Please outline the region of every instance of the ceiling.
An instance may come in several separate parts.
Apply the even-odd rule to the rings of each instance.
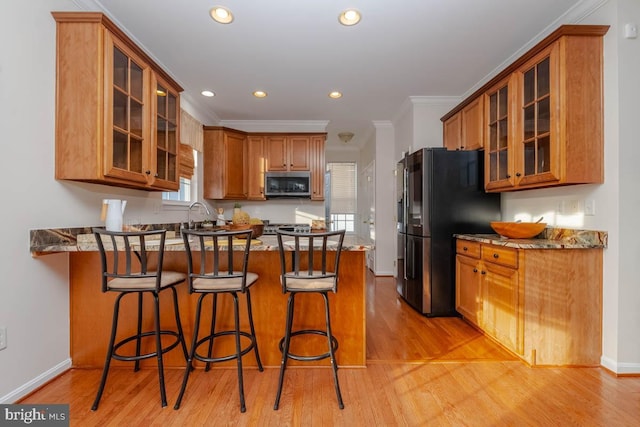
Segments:
[[[306,122],[327,121],[327,144],[340,144],[336,133],[347,131],[356,134],[351,144],[358,145],[374,130],[373,121],[392,121],[410,97],[464,97],[479,83],[495,74],[516,53],[531,40],[556,27],[557,19],[584,0],[416,0],[389,1],[353,0],[76,0],[85,7],[104,11],[184,87],[183,98],[214,124],[220,121],[296,121]],[[208,14],[213,5],[227,6],[235,16],[234,22],[226,25],[215,23]],[[354,7],[362,13],[362,21],[352,28],[338,24],[338,14],[347,7]],[[339,89],[345,95],[339,100],[329,99],[328,92]],[[268,98],[256,99],[251,93],[258,89],[266,91]],[[199,93],[207,88],[217,95],[207,99]]]

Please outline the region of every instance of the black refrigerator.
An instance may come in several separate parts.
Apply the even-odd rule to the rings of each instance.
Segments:
[[[457,314],[455,308],[455,234],[493,233],[489,222],[501,219],[500,194],[484,192],[483,151],[452,151],[441,148],[424,148],[406,156],[398,163],[397,176],[397,228],[398,246],[396,284],[398,292],[407,303],[425,316],[452,316]]]

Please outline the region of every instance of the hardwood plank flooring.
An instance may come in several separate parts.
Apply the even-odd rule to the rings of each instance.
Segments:
[[[371,278],[367,282],[367,368],[340,368],[339,375],[345,406],[344,410],[338,409],[330,371],[326,368],[295,368],[287,371],[279,411],[273,411],[279,369],[269,368],[261,373],[251,366],[245,369],[246,414],[239,413],[236,368],[217,368],[208,372],[198,369],[193,372],[181,408],[173,410],[184,371],[177,369],[166,370],[168,407],[160,408],[156,370],[149,368],[136,373],[126,368],[112,369],[99,409],[93,413],[90,409],[100,377],[100,371],[76,369],[67,372],[24,399],[20,403],[69,403],[71,426],[394,426],[640,426],[640,377],[616,377],[600,368],[530,368],[458,318],[425,318],[411,309],[396,295],[392,278]]]

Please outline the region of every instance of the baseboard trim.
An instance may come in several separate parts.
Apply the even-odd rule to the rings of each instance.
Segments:
[[[602,356],[601,359],[601,365],[616,375],[640,375],[640,363],[630,363],[618,362],[608,357]]]
[[[23,385],[12,391],[4,396],[0,397],[0,404],[9,404],[14,403],[36,390],[58,376],[70,369],[72,365],[70,357],[69,358],[41,374]]]

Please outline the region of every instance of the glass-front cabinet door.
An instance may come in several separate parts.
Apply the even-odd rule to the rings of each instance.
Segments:
[[[485,181],[487,190],[514,187],[514,166],[513,137],[514,129],[513,120],[514,116],[511,112],[513,102],[511,98],[514,92],[514,78],[509,78],[499,83],[487,92],[485,99],[486,122],[485,165]]]
[[[177,135],[179,115],[179,96],[170,89],[168,85],[158,78],[154,79],[155,95],[154,115],[155,125],[155,136],[151,153],[151,165],[155,164],[155,169],[150,183],[154,186],[158,186],[164,189],[169,188],[173,188],[177,189],[179,186],[178,167],[179,153],[178,134]]]
[[[554,127],[557,121],[556,107],[558,99],[558,90],[554,85],[558,80],[556,69],[557,65],[557,46],[553,47],[544,51],[521,68],[519,74],[520,87],[519,118],[521,122],[521,133],[517,135],[518,155],[516,166],[516,180],[518,185],[525,185],[559,180],[559,154],[558,133]]]
[[[107,37],[106,49],[112,54],[107,56],[106,66],[108,71],[106,75],[112,77],[108,87],[106,97],[107,101],[105,137],[105,154],[106,160],[104,164],[106,176],[144,183],[147,179],[148,162],[146,156],[149,133],[149,126],[145,116],[148,105],[149,75],[150,71],[143,61],[125,47],[116,42],[113,38]]]

